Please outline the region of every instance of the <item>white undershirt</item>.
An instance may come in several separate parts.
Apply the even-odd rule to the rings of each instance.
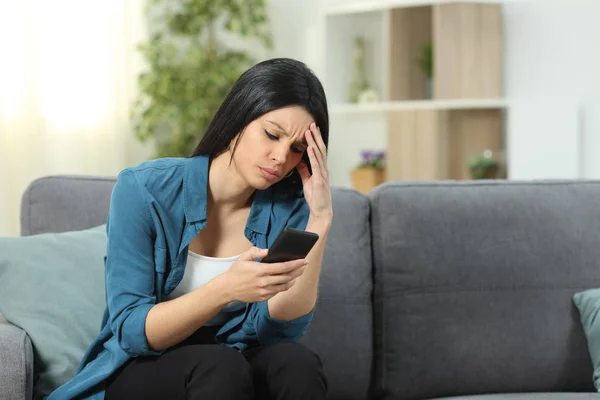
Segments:
[[[167,300],[173,299],[195,290],[214,278],[228,270],[231,266],[240,256],[221,258],[210,257],[201,255],[188,251],[188,258],[187,263],[182,280],[169,296],[167,296]],[[232,313],[239,311],[245,307],[245,303],[239,302],[230,302],[211,320],[204,324],[208,326],[221,325],[228,321]]]

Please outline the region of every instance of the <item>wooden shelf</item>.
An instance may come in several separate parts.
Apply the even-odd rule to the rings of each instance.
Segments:
[[[330,105],[329,109],[332,114],[367,113],[380,112],[419,110],[440,110],[499,109],[508,108],[508,103],[503,99],[460,99],[458,100],[426,100],[404,101],[395,101],[372,103],[359,104],[345,103],[335,103]]]
[[[467,167],[469,158],[488,149],[494,152],[505,153],[505,116],[510,110],[504,95],[503,47],[504,43],[502,1],[472,0],[337,0],[338,4],[324,8],[325,47],[324,52],[325,86],[330,104],[332,141],[344,142],[344,150],[332,155],[333,168],[350,171],[359,161],[360,151],[366,148],[379,148],[387,152],[386,180],[407,180],[470,179]],[[368,83],[381,100],[373,103],[348,103],[349,85],[354,75],[354,40],[360,36],[365,42],[365,70]],[[418,60],[426,44],[431,44],[433,51],[433,76],[429,81],[419,67]]]
[[[374,11],[378,11],[395,8],[404,8],[426,6],[430,6],[439,4],[458,3],[456,2],[467,3],[476,3],[501,4],[503,0],[492,1],[470,0],[365,0],[360,1],[348,2],[347,4],[335,5],[325,7],[324,12],[325,16],[343,15],[361,13]]]

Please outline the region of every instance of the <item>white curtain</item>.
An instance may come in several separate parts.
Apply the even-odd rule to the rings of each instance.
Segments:
[[[19,234],[19,211],[21,196],[29,183],[39,177],[56,174],[114,175],[127,166],[140,162],[149,155],[149,148],[141,145],[133,138],[129,122],[130,105],[136,91],[136,76],[142,66],[141,58],[135,49],[136,44],[144,38],[143,10],[144,0],[29,0],[7,1],[1,0],[0,5],[0,236],[15,236]]]

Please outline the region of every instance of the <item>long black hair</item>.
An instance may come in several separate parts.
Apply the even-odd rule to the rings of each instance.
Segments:
[[[321,83],[312,71],[302,62],[288,58],[274,58],[256,64],[243,73],[235,83],[218,110],[205,133],[191,156],[207,155],[213,157],[225,152],[234,138],[243,131],[247,125],[264,114],[274,110],[291,106],[301,106],[312,116],[320,130],[324,143],[328,146],[329,130],[329,118],[325,93]],[[301,193],[302,185],[298,172],[294,169],[292,175],[281,180],[275,186],[287,188],[297,195]],[[311,171],[307,153],[304,153],[303,159]],[[239,139],[232,150],[232,157]]]

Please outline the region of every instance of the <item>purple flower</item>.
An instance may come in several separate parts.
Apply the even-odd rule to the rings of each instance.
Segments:
[[[381,161],[385,159],[385,152],[381,151],[363,150],[365,151],[361,151],[361,157],[363,162],[371,162],[381,160]]]
[[[366,150],[362,150],[360,154],[361,154],[361,160],[360,167],[369,167],[382,168],[383,163],[385,159],[385,151]]]
[[[363,150],[365,151],[361,151],[361,158],[363,162],[370,162],[373,156],[373,152],[368,150]]]

